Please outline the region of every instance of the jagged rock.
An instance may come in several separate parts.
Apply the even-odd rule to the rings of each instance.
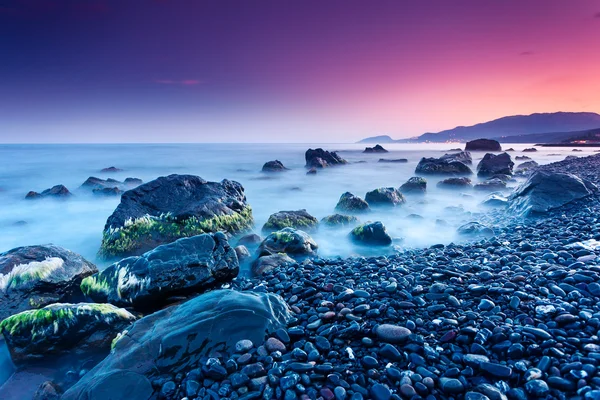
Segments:
[[[493,151],[497,152],[502,151],[501,145],[498,141],[489,139],[478,139],[471,141],[467,142],[465,147],[465,151]]]
[[[0,322],[0,329],[7,344],[14,362],[19,363],[45,359],[50,356],[57,356],[65,354],[92,354],[109,350],[113,339],[134,321],[135,317],[127,311],[109,304],[80,303],[76,304],[61,303],[49,305],[41,309],[24,311],[9,317]]]
[[[372,147],[366,147],[363,153],[385,153],[389,152],[380,145],[378,143],[376,146]]]
[[[337,214],[333,214],[325,217],[321,220],[321,224],[332,227],[339,226],[344,226],[354,224],[359,221],[357,217],[348,215]]]
[[[308,149],[305,154],[306,166],[308,168],[322,168],[330,166],[347,164],[347,161],[338,156],[336,152],[331,152],[324,150],[321,147],[316,149]]]
[[[427,179],[420,177],[410,177],[408,181],[401,185],[399,189],[402,193],[407,194],[422,194],[426,192],[427,186]]]
[[[422,158],[418,164],[415,171],[418,174],[429,174],[433,175],[437,174],[442,175],[446,174],[457,175],[468,175],[472,174],[471,168],[459,161],[430,158]]]
[[[366,193],[365,200],[369,205],[374,206],[395,206],[407,202],[403,195],[400,191],[392,187],[388,187],[386,188],[379,188]]]
[[[248,230],[253,224],[252,211],[246,200],[242,185],[234,181],[208,182],[199,177],[190,175],[169,175],[146,183],[124,193],[121,197],[121,202],[107,221],[99,254],[104,257],[115,257],[141,254],[159,245],[172,242],[182,237],[187,237],[205,233],[221,231],[233,234]]]
[[[361,244],[383,246],[388,246],[392,244],[392,239],[382,222],[377,221],[375,222],[369,222],[360,225],[353,229],[350,234],[351,239],[356,242]]]
[[[522,151],[524,152],[535,152],[539,151],[535,148],[527,148]]]
[[[501,195],[502,194],[496,193],[491,193],[482,203],[482,205],[489,207],[506,207],[508,204],[508,198]]]
[[[472,163],[472,157],[470,152],[466,151],[461,151],[457,153],[455,153],[445,154],[444,156],[440,157],[440,159],[448,161],[458,161],[464,163],[462,164],[471,165]]]
[[[130,306],[142,310],[155,310],[164,305],[169,297],[198,293],[214,286],[218,283],[228,281],[236,277],[239,271],[239,264],[235,251],[228,243],[226,236],[221,231],[213,234],[204,234],[187,238],[183,238],[171,243],[159,246],[141,256],[128,257],[83,280],[81,284],[82,292],[97,302],[106,302],[121,306]]]
[[[79,287],[82,280],[98,271],[95,265],[86,260],[82,256],[60,247],[52,245],[17,247],[0,255],[0,320],[22,311],[45,306],[52,303],[63,302],[73,302],[81,300],[83,296]]]
[[[492,228],[477,222],[470,222],[461,226],[457,229],[457,233],[462,236],[479,237],[489,237],[494,236],[494,232]]]
[[[262,168],[262,172],[281,172],[289,170],[283,165],[281,161],[277,160],[273,160],[275,161],[269,161],[264,164]]]
[[[85,375],[70,389],[63,395],[62,400],[106,399],[112,398],[145,399],[152,397],[154,390],[151,382],[158,377],[196,368],[201,357],[214,353],[233,354],[235,350],[235,344],[241,340],[249,340],[257,346],[264,343],[266,335],[286,326],[292,316],[288,306],[279,295],[246,291],[216,290],[202,295],[184,303],[155,313],[139,320],[115,343],[113,351],[99,364]]]
[[[475,190],[484,191],[495,191],[502,190],[506,189],[506,182],[498,178],[490,178],[490,179],[477,183],[474,187]]]
[[[532,161],[527,161],[518,165],[516,168],[516,170],[524,170],[536,168],[540,165],[535,161],[531,160]]]
[[[519,155],[515,157],[515,160],[531,160],[531,158],[527,156],[521,155],[523,156],[519,156]]]
[[[441,188],[453,189],[460,188],[472,187],[472,183],[471,179],[464,177],[460,178],[448,178],[438,182],[437,186]]]
[[[370,209],[368,203],[360,197],[356,196],[349,192],[345,192],[340,198],[335,208],[336,210],[341,212],[356,213],[368,212]]]
[[[126,178],[123,182],[110,178],[106,179],[106,180],[92,176],[87,179],[81,186],[82,189],[87,189],[92,190],[93,193],[98,194],[120,194],[124,191],[131,189],[140,185],[144,182],[140,179],[136,178]]]
[[[258,248],[258,254],[261,256],[282,253],[294,256],[310,256],[316,254],[318,247],[316,243],[306,232],[288,227],[272,233],[268,235]]]
[[[280,211],[271,215],[267,221],[263,226],[262,231],[265,232],[273,232],[288,227],[296,228],[309,231],[315,229],[318,225],[318,220],[304,209],[300,210],[294,211]]]
[[[24,199],[30,199],[53,198],[59,198],[64,199],[72,196],[72,193],[63,185],[57,185],[45,190],[40,193],[33,191],[28,192]]]
[[[537,170],[509,196],[509,206],[511,211],[525,216],[538,213],[545,213],[551,210],[559,208],[575,200],[586,198],[599,190],[594,184],[573,174],[559,173]]]
[[[506,153],[502,153],[498,155],[487,153],[480,162],[477,167],[477,175],[480,177],[487,177],[498,174],[512,175],[514,163],[512,161],[510,155]]]

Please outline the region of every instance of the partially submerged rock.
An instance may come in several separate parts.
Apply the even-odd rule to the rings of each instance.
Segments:
[[[275,161],[269,161],[264,164],[262,168],[262,172],[283,172],[288,170],[289,169],[285,167],[282,162],[278,160],[273,160]]]
[[[91,176],[81,185],[81,188],[90,190],[96,194],[108,194],[111,192],[120,194],[125,191],[136,187],[142,184],[144,182],[140,179],[136,178],[127,178],[122,182],[118,180],[110,178],[106,179],[106,180],[99,178]]]
[[[0,255],[0,320],[19,312],[35,308],[39,308],[52,303],[80,301],[83,296],[79,287],[82,280],[98,271],[95,265],[86,260],[82,256],[60,247],[52,245],[40,245],[15,248]]]
[[[585,198],[597,192],[598,188],[592,183],[573,174],[550,172],[541,170],[537,170],[509,196],[509,206],[512,211],[525,216],[538,213],[545,213],[551,210],[559,208],[576,200]]]
[[[99,171],[101,172],[108,173],[121,172],[124,170],[113,166],[110,167],[104,168]]]
[[[378,143],[376,146],[372,147],[366,147],[363,153],[385,153],[389,152],[380,145]]]
[[[152,181],[124,193],[121,198],[121,202],[107,221],[99,254],[104,257],[115,257],[141,254],[159,245],[172,242],[180,238],[213,232],[222,231],[232,234],[243,232],[253,225],[252,211],[246,200],[242,185],[234,181],[208,182],[199,177],[190,175],[169,175]]]
[[[522,151],[524,152],[535,152],[539,151],[535,148],[527,148]]]
[[[294,256],[308,256],[315,255],[318,248],[316,243],[306,232],[292,228],[284,228],[284,229],[274,232],[268,235],[258,248],[259,256],[283,253]]]
[[[465,151],[492,151],[497,152],[502,151],[501,145],[498,141],[490,139],[478,139],[467,142],[465,147]]]
[[[288,227],[296,228],[309,231],[315,229],[318,225],[318,219],[311,215],[304,209],[300,210],[294,211],[280,211],[271,215],[267,221],[263,226],[262,231],[265,232],[273,232]]]
[[[465,164],[459,161],[434,158],[422,158],[418,164],[415,171],[417,174],[440,175],[468,175],[472,174],[472,170]]]
[[[83,293],[97,302],[106,302],[121,306],[132,306],[137,309],[154,310],[165,304],[169,297],[202,292],[220,282],[225,282],[237,277],[239,270],[239,263],[235,252],[221,231],[214,234],[206,234],[180,239],[174,242],[159,246],[143,255],[126,258],[83,280],[80,287]]]
[[[462,178],[448,178],[438,182],[437,186],[441,188],[452,189],[471,187],[472,187],[472,183],[471,179],[464,177],[460,177]]]
[[[461,226],[457,229],[457,233],[462,236],[477,237],[489,237],[494,236],[494,232],[492,228],[489,227],[478,222],[470,222]]]
[[[383,188],[379,188],[366,193],[365,200],[369,205],[374,206],[396,206],[407,202],[403,195],[399,190],[392,187],[385,187]]]
[[[508,153],[502,153],[498,155],[487,153],[480,162],[477,167],[477,175],[480,177],[487,177],[499,174],[512,175],[514,163]]]
[[[368,203],[363,199],[358,196],[356,196],[349,192],[345,192],[340,198],[335,208],[337,211],[351,213],[359,213],[371,211],[370,210]]]
[[[470,152],[466,151],[459,151],[461,152],[446,154],[439,158],[448,161],[458,161],[464,163],[462,164],[471,165],[472,163],[472,157]]]
[[[342,158],[335,152],[331,152],[324,150],[321,147],[316,149],[308,149],[305,154],[306,166],[308,168],[322,168],[330,166],[340,165],[347,164],[347,161]]]
[[[235,351],[235,344],[242,339],[249,340],[257,346],[264,343],[266,334],[284,327],[291,318],[289,307],[278,295],[265,293],[241,292],[230,290],[217,290],[202,295],[182,304],[157,312],[139,320],[116,341],[112,352],[99,364],[84,376],[62,396],[62,400],[107,399],[112,398],[147,399],[158,395],[160,388],[154,389],[151,381],[160,376],[184,373],[197,366],[202,357],[218,352],[232,355]]]
[[[399,189],[402,193],[407,194],[422,194],[426,192],[427,186],[427,179],[420,177],[411,177],[405,183],[401,185]]]
[[[277,268],[281,267],[285,267],[290,265],[296,262],[296,261],[284,253],[278,253],[274,254],[262,256],[256,259],[252,265],[252,274],[255,276],[261,276],[270,273]]]
[[[114,338],[134,321],[135,317],[127,311],[109,304],[78,303],[80,304],[53,304],[37,310],[29,310],[9,317],[0,322],[0,331],[4,336],[9,348],[13,361],[18,363],[43,359],[51,355],[76,354],[91,354],[109,350]]]
[[[482,203],[483,206],[490,207],[506,207],[508,204],[508,198],[503,196],[499,193],[491,193]]]
[[[377,221],[375,222],[369,222],[360,225],[353,229],[350,234],[351,239],[356,242],[361,244],[381,246],[388,246],[392,244],[392,239],[382,222]]]
[[[516,170],[527,170],[535,168],[536,168],[540,165],[535,161],[531,160],[532,161],[527,161],[520,164],[516,167]]]
[[[334,214],[325,217],[321,220],[321,224],[331,227],[341,226],[345,226],[357,223],[360,220],[355,216],[339,214]]]
[[[123,191],[117,187],[112,187],[114,188],[101,188],[93,189],[92,192],[94,195],[101,196],[117,196],[122,195]]]
[[[475,190],[482,191],[495,191],[502,190],[506,189],[506,182],[498,178],[490,178],[490,179],[477,183],[474,187]]]
[[[72,193],[63,185],[56,185],[51,188],[45,190],[40,193],[33,191],[28,192],[25,198],[29,200],[33,199],[50,198],[64,199],[72,196]]]
[[[387,159],[381,158],[377,161],[380,163],[407,163],[408,161],[409,160],[404,158],[398,159]]]

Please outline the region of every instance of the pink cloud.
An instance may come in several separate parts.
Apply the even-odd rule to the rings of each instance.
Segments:
[[[177,85],[181,85],[188,86],[197,85],[201,83],[201,81],[193,79],[180,80],[160,79],[159,80],[155,80],[154,82],[160,84]]]

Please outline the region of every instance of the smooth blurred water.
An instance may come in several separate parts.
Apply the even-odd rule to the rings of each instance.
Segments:
[[[414,174],[414,170],[421,157],[439,157],[458,144],[388,144],[383,146],[391,152],[384,154],[362,154],[365,145],[351,144],[157,144],[148,145],[132,144],[128,145],[1,145],[0,153],[0,252],[24,245],[51,243],[66,247],[102,265],[96,258],[105,221],[120,201],[116,198],[106,198],[92,195],[78,187],[90,176],[122,180],[127,177],[141,178],[146,182],[160,176],[171,174],[194,174],[208,180],[232,179],[242,183],[254,212],[257,233],[270,214],[282,210],[306,209],[319,219],[332,213],[341,194],[347,190],[363,198],[367,191],[380,187],[398,187]],[[400,246],[419,247],[454,241],[456,227],[469,220],[468,216],[443,209],[448,206],[461,206],[469,212],[482,212],[480,203],[486,194],[468,190],[469,197],[460,192],[436,189],[436,183],[445,177],[427,177],[428,193],[423,197],[410,197],[404,206],[393,209],[377,210],[368,215],[360,216],[361,220],[381,220],[394,238],[404,238]],[[347,240],[348,228],[337,230],[321,229],[312,235],[319,245],[321,256],[364,254],[365,249],[355,247]],[[324,169],[316,175],[306,175],[304,153],[310,147],[337,151],[351,163],[345,166]],[[512,145],[504,144],[504,148],[512,147],[516,149],[512,157],[525,154],[542,164],[564,159],[568,155],[592,155],[594,148],[573,154],[572,148],[539,148],[538,153],[521,153],[522,149],[532,146],[523,144]],[[25,194],[32,189],[39,192],[57,184],[65,184],[76,196],[66,201],[43,200],[25,201]],[[264,162],[279,159],[291,170],[280,174],[265,174],[260,172]],[[379,158],[408,158],[408,163],[377,163]],[[115,166],[125,171],[116,173],[99,173],[101,168]],[[473,171],[485,153],[474,153]],[[435,223],[438,218],[449,222],[446,227]],[[423,219],[410,218],[411,213],[421,215]],[[14,225],[19,220],[27,224]]]

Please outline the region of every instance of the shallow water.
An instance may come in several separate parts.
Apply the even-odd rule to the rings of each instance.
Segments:
[[[398,187],[414,174],[414,170],[421,157],[439,157],[458,144],[390,144],[383,146],[391,152],[384,154],[362,154],[365,144],[157,144],[149,145],[125,145],[0,145],[0,252],[24,245],[52,243],[68,248],[103,266],[96,256],[105,222],[119,202],[118,197],[107,198],[94,195],[78,187],[90,176],[122,180],[128,177],[141,178],[146,182],[157,177],[174,173],[200,175],[203,179],[220,181],[225,178],[238,181],[244,186],[248,200],[253,209],[258,233],[270,214],[282,210],[306,209],[319,219],[332,213],[341,194],[347,190],[363,198],[367,191],[380,187]],[[445,177],[427,177],[428,193],[423,197],[408,197],[407,204],[394,209],[376,210],[368,215],[360,216],[361,221],[381,220],[400,247],[419,247],[456,241],[455,228],[471,218],[443,209],[448,206],[462,206],[466,211],[474,213],[484,211],[480,204],[487,194],[468,190],[469,197],[460,192],[436,189],[436,183]],[[349,227],[337,230],[321,229],[312,235],[319,245],[321,256],[364,254],[369,250],[353,246],[347,239]],[[349,165],[322,170],[316,175],[306,175],[304,153],[310,146],[339,151],[341,156],[349,161]],[[539,148],[537,153],[520,153],[528,144],[503,144],[504,148],[512,147],[517,150],[511,156],[526,154],[541,164],[562,160],[568,155],[584,156],[595,153],[593,147],[574,154],[571,148]],[[29,190],[40,191],[62,183],[77,196],[65,201],[46,200],[32,201],[23,200]],[[263,162],[279,159],[290,171],[279,174],[265,174],[260,172]],[[378,163],[379,158],[407,158],[409,163]],[[115,173],[99,173],[101,168],[115,166],[125,171]],[[485,152],[474,153],[473,171]],[[436,223],[437,218],[449,223],[444,227]],[[419,214],[423,219],[410,218],[410,214]],[[14,224],[24,220],[27,224]]]

